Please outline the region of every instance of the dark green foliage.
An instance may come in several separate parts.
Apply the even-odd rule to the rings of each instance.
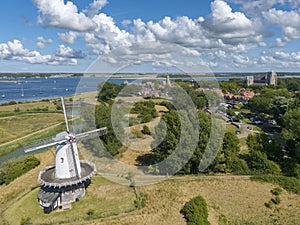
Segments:
[[[250,151],[249,160],[249,167],[255,175],[256,174],[280,174],[280,169],[278,165],[268,159],[266,154],[262,152],[254,150],[252,150]]]
[[[159,103],[159,105],[164,106],[170,111],[171,110],[175,110],[175,109],[172,103],[168,101],[163,101]]]
[[[231,79],[228,81],[223,81],[219,82],[220,88],[221,88],[223,93],[227,93],[238,94],[238,91],[242,88],[246,88],[246,86],[244,82],[240,79]]]
[[[214,171],[217,172],[233,172],[235,168],[237,170],[243,170],[247,168],[243,168],[244,166],[240,159],[238,159],[238,153],[240,149],[239,144],[239,140],[235,134],[231,132],[226,132],[223,140],[223,144],[221,150],[219,151],[214,163]],[[237,161],[240,164],[237,166],[242,168],[237,168],[236,165]]]
[[[275,198],[272,198],[271,201],[276,205],[280,204],[281,200],[279,196],[275,196]]]
[[[286,141],[288,150],[289,156],[295,159],[300,163],[300,119],[299,121],[300,115],[300,107],[295,107],[297,108],[289,110],[284,116],[283,119],[284,128],[283,131],[283,136]]]
[[[103,141],[104,145],[111,155],[114,156],[118,154],[119,153],[119,149],[122,145],[121,141],[116,137],[122,137],[123,133],[124,135],[124,130],[120,123],[116,121],[113,129],[111,112],[112,110],[112,106],[110,105],[101,104],[96,106],[95,114],[96,118],[96,124],[97,128],[106,127],[107,127],[107,135],[102,136],[101,139]],[[114,118],[121,118],[121,115],[113,115]],[[113,113],[117,114],[120,112],[116,109]]]
[[[4,184],[8,184],[11,182],[15,179],[19,177],[40,164],[40,161],[34,156],[28,156],[25,158],[19,159],[17,160],[9,161],[5,163],[1,166],[0,177],[1,184],[6,183]]]
[[[291,98],[291,94],[289,92],[286,88],[278,89],[264,87],[262,91],[261,90],[260,95],[257,95],[250,99],[248,103],[248,106],[251,111],[255,113],[262,113],[269,114],[269,112],[272,116],[276,116],[273,113],[284,115],[282,114],[286,109],[287,108],[283,106],[286,105],[286,99],[287,99]],[[279,104],[283,103],[283,105],[282,106]]]
[[[282,189],[280,188],[273,188],[275,189],[271,190],[271,193],[276,196],[278,196],[282,193]]]
[[[246,162],[244,162],[246,161],[237,157],[234,160],[233,164],[231,169],[232,169],[233,174],[240,175],[246,175],[251,174],[251,171],[248,166]]]
[[[290,191],[297,194],[300,194],[300,179],[291,177],[278,176],[270,175],[262,175],[258,176],[254,176],[250,178],[253,180],[258,181],[271,183],[280,185],[283,188],[288,191]]]
[[[143,134],[146,135],[151,135],[151,132],[148,126],[144,125],[142,131]]]
[[[156,145],[156,141],[161,142],[157,147],[153,149],[153,152],[155,156],[156,162],[159,162],[163,160],[171,154],[175,149],[178,144],[181,130],[181,125],[178,113],[174,110],[171,110],[171,111],[163,116],[161,121],[155,129],[156,129],[155,136],[156,134],[155,142],[151,145]],[[163,173],[167,173],[166,169],[159,170]],[[167,134],[164,136],[165,132]]]
[[[108,102],[109,100],[113,100],[118,94],[125,86],[126,85],[118,85],[110,82],[106,82],[104,83],[100,83],[98,86],[99,93],[98,96],[98,101]]]
[[[186,219],[188,225],[208,225],[210,224],[208,220],[207,221],[208,215],[208,213],[207,204],[204,198],[200,196],[197,196],[185,204],[182,210],[182,212]]]
[[[83,140],[83,144],[95,154],[98,156],[108,156],[107,153],[113,156],[117,155],[122,144],[118,137],[122,137],[124,133],[124,130],[119,120],[115,120],[113,127],[112,121],[112,117],[116,119],[117,118],[122,118],[121,112],[118,110],[114,110],[114,115],[111,115],[112,111],[112,105],[104,104],[104,103],[96,106],[96,108],[92,107],[86,107],[82,108],[80,113],[83,119],[84,125],[81,121],[81,127],[83,124],[83,132],[90,129],[95,126],[98,128],[107,127],[107,134],[99,138],[102,140],[103,147],[100,143],[98,138],[93,138],[91,139],[87,138]]]
[[[264,204],[267,208],[272,209],[274,203],[270,200],[271,201],[269,201]]]
[[[156,117],[158,116],[157,112],[155,108],[155,104],[154,102],[150,100],[150,101],[137,102],[134,107],[131,111],[133,113],[137,113],[141,123],[147,123],[151,121]]]
[[[273,174],[280,174],[280,169],[277,164],[272,161],[275,161],[281,163],[283,159],[284,154],[281,147],[275,139],[269,138],[265,133],[261,133],[256,135],[249,135],[247,139],[247,144],[249,148],[250,152],[249,157],[249,168],[256,174],[270,173]]]

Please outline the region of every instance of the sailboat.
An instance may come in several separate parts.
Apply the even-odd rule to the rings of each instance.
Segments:
[[[24,97],[24,91],[22,86],[22,90],[21,97]]]
[[[2,98],[5,98],[5,93],[3,91]]]

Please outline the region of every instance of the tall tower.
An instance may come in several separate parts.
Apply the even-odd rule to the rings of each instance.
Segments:
[[[277,84],[277,76],[276,72],[272,71],[268,73],[267,76],[267,85],[271,85],[276,86]]]
[[[254,84],[254,76],[247,76],[246,80],[247,86],[250,86]]]
[[[171,76],[167,75],[166,80],[166,86],[167,84],[170,88],[172,85],[171,84],[170,77]]]

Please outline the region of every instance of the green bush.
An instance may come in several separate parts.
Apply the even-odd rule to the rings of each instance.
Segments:
[[[265,206],[270,209],[272,208],[274,203],[270,200],[269,202],[265,203]]]
[[[143,134],[146,135],[151,135],[151,132],[148,126],[144,125],[142,131]]]
[[[288,191],[290,191],[297,194],[300,194],[300,179],[292,177],[277,176],[271,175],[263,175],[259,176],[255,176],[250,178],[253,180],[258,181],[271,183],[280,185],[280,186]]]
[[[276,196],[278,196],[282,193],[282,189],[280,188],[273,188],[275,189],[271,190],[271,193]]]
[[[7,162],[2,165],[0,175],[0,179],[1,183],[9,184],[11,182],[15,179],[19,177],[40,164],[40,161],[34,156],[28,156],[25,158]]]
[[[281,200],[279,196],[275,196],[277,197],[271,199],[272,202],[277,205],[281,202]]]
[[[187,221],[187,224],[190,225],[210,225],[209,221],[207,220],[208,216],[208,213],[207,204],[204,198],[200,196],[197,196],[185,204],[182,210],[182,212],[184,215]]]
[[[135,113],[139,114],[138,117],[140,119],[141,123],[147,123],[151,121],[156,117],[158,116],[157,112],[155,108],[155,104],[154,102],[150,100],[150,101],[137,102],[131,111],[131,113]]]

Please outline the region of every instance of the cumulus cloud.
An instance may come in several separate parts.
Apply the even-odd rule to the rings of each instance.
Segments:
[[[219,0],[211,3],[212,13],[204,23],[205,27],[208,32],[207,36],[211,38],[213,37],[222,39],[225,44],[229,44],[236,45],[243,43],[247,44],[254,43],[258,43],[263,42],[264,38],[270,35],[264,30],[260,20],[258,19],[254,19],[252,20],[246,17],[246,15],[240,12],[233,12],[232,9],[226,2]]]
[[[83,56],[82,51],[75,51],[69,48],[64,46],[60,46],[59,50],[57,50],[55,55],[48,54],[44,55],[37,51],[30,51],[24,47],[20,40],[13,40],[6,43],[0,43],[0,59],[4,60],[8,60],[19,61],[28,63],[33,64],[38,64],[59,65],[63,64],[70,65],[77,65],[77,58],[82,58]]]
[[[216,0],[211,3],[211,12],[207,17],[190,18],[186,16],[181,16],[176,18],[166,17],[156,22],[152,21],[145,21],[141,19],[127,20],[122,21],[123,29],[119,27],[111,16],[99,11],[107,4],[107,0],[95,0],[79,13],[77,6],[70,1],[56,0],[33,0],[41,13],[39,17],[41,23],[46,26],[67,29],[66,33],[58,33],[59,40],[70,45],[74,43],[77,38],[81,37],[92,54],[99,55],[102,60],[112,64],[135,63],[145,61],[154,61],[166,65],[173,63],[180,65],[195,65],[203,63],[216,68],[220,65],[229,67],[245,67],[269,65],[271,63],[277,63],[280,53],[277,57],[266,54],[256,57],[247,55],[248,50],[259,47],[267,47],[265,40],[275,34],[266,31],[266,21],[268,25],[282,27],[282,37],[274,39],[276,46],[283,46],[289,41],[300,38],[300,18],[298,10],[286,11],[271,9],[279,4],[292,4],[296,7],[298,1],[286,0],[272,0],[268,1],[256,0],[232,0],[228,1],[242,5],[243,10],[235,11],[225,0]],[[84,57],[83,53],[61,44],[47,62],[76,64],[77,60]],[[190,56],[197,58],[198,62],[182,59]]]
[[[290,52],[276,51],[274,52],[264,52],[260,58],[259,61],[261,64],[267,65],[271,65],[273,67],[278,68],[282,68],[286,69],[287,67],[290,69],[300,68],[300,52]]]
[[[63,33],[58,33],[58,36],[60,40],[61,41],[68,44],[74,44],[74,43],[76,40],[78,36],[78,33],[77,32],[69,31],[71,32]]]
[[[279,26],[282,30],[282,37],[276,40],[277,45],[279,46],[283,46],[288,42],[300,38],[300,12],[295,10],[291,11],[287,11],[279,10],[273,8],[263,13],[264,18],[271,24],[277,26]]]
[[[91,30],[95,28],[95,23],[88,17],[83,13],[78,11],[77,7],[72,1],[67,1],[65,5],[64,0],[32,0],[37,7],[40,13],[38,20],[42,25],[72,30],[77,31],[86,31]]]
[[[124,27],[128,27],[132,22],[131,20],[124,20],[121,22]]]
[[[108,4],[108,1],[106,0],[94,0],[93,3],[92,3],[84,10],[82,11],[90,17],[92,17],[98,14],[101,9],[106,5]]]
[[[45,48],[46,43],[47,44],[50,44],[54,41],[51,39],[45,39],[44,37],[40,36],[38,37],[37,38],[37,46],[42,49]]]
[[[262,12],[272,8],[275,5],[279,4],[284,5],[286,1],[286,0],[267,0],[269,1],[263,0],[230,0],[228,1],[237,4],[241,4],[244,11],[251,14],[258,14]],[[287,0],[289,1],[296,1],[294,0]]]
[[[67,58],[73,58],[75,59],[84,58],[84,55],[81,50],[76,51],[69,47],[64,45],[60,45],[58,49],[56,49],[55,54],[55,56]]]

